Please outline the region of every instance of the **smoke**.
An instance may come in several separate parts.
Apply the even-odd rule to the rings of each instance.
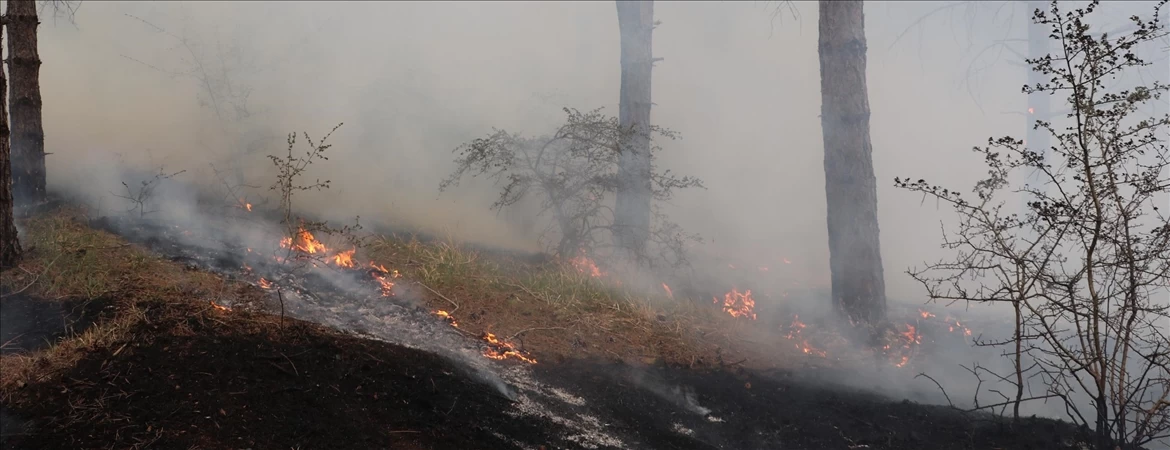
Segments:
[[[283,155],[286,132],[307,132],[314,140],[342,121],[325,162],[312,166],[310,177],[331,180],[331,189],[299,195],[296,207],[327,219],[372,222],[512,249],[538,249],[523,212],[493,213],[488,207],[498,192],[483,183],[469,182],[440,197],[437,184],[453,169],[451,149],[496,127],[529,135],[544,134],[559,123],[561,106],[617,112],[619,45],[615,6],[606,2],[480,3],[359,2],[355,3],[187,3],[89,2],[76,14],[76,25],[44,21],[40,44],[49,182],[53,187],[83,196],[104,212],[132,207],[116,195],[157,174],[188,170],[177,179],[213,190],[222,186],[210,167],[232,174],[229,183],[248,184],[248,198],[272,197],[273,168],[264,155]],[[683,134],[660,154],[662,167],[702,178],[709,190],[682,192],[666,210],[690,232],[702,234],[709,243],[694,250],[704,264],[728,262],[753,275],[705,275],[727,284],[828,287],[828,270],[815,3],[796,3],[797,20],[773,21],[766,5],[751,3],[656,3],[655,57],[653,121]],[[867,4],[868,82],[882,246],[888,296],[899,302],[918,305],[926,299],[920,286],[902,273],[905,268],[945,256],[939,245],[939,225],[952,219],[945,209],[893,188],[894,176],[922,177],[965,190],[986,173],[979,158],[968,150],[991,136],[1023,135],[1024,70],[1009,63],[970,62],[986,43],[1023,35],[1024,13],[990,26],[961,27],[966,36],[946,36],[943,25],[925,26],[893,45],[915,19],[936,6],[924,3]],[[158,210],[168,220],[209,220],[177,205],[194,205],[195,191],[173,186],[158,195],[174,206]],[[811,295],[787,301],[824,303],[826,298]],[[1120,2],[1110,4],[1120,11],[1147,12]],[[1003,314],[986,307],[978,314]]]

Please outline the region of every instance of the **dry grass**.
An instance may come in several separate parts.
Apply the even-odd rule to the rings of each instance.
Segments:
[[[105,298],[112,300],[113,312],[82,332],[70,335],[45,349],[25,354],[0,355],[0,399],[7,399],[15,388],[47,379],[74,365],[86,352],[120,346],[140,337],[132,335],[136,327],[148,322],[148,310],[155,317],[168,314],[186,314],[194,299],[211,308],[210,303],[229,295],[237,295],[241,287],[209,273],[189,270],[181,265],[160,258],[111,234],[88,227],[84,213],[78,209],[63,208],[50,213],[39,215],[21,223],[27,234],[21,237],[26,250],[25,258],[17,268],[0,273],[0,282],[8,296],[19,294],[46,300],[90,300]],[[188,308],[171,308],[182,304]]]
[[[593,357],[651,362],[661,361],[689,365],[716,365],[743,360],[742,355],[732,353],[737,348],[734,321],[713,308],[702,308],[700,303],[660,296],[634,294],[562,263],[533,264],[504,256],[489,256],[450,240],[426,243],[411,237],[382,236],[374,240],[365,251],[375,262],[401,270],[406,280],[414,280],[441,295],[424,295],[424,301],[434,310],[448,310],[464,330],[475,332],[492,332],[499,336],[517,338],[526,349],[539,357],[570,358]],[[459,305],[454,312],[449,300]]]

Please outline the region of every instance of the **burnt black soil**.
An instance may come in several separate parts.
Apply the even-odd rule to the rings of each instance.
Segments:
[[[6,448],[37,449],[117,448],[249,448],[450,449],[571,448],[554,427],[540,421],[507,415],[513,402],[452,363],[428,353],[333,332],[314,325],[291,322],[283,328],[259,325],[246,314],[154,320],[135,332],[134,340],[89,354],[57,382],[24,387],[10,412],[32,420],[24,435],[11,436]],[[1015,431],[994,421],[938,407],[891,401],[858,392],[813,386],[790,375],[692,371],[668,367],[636,368],[626,365],[583,361],[532,366],[535,378],[584,398],[608,431],[634,449],[1026,449],[1072,448],[1057,445],[1077,434],[1070,427],[1046,420],[1029,420]]]
[[[69,335],[83,332],[105,313],[111,303],[108,299],[101,298],[90,300],[52,300],[40,299],[18,293],[0,299],[0,354],[26,352],[46,347],[60,339]]]

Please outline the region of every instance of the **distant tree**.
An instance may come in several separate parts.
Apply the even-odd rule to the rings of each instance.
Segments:
[[[7,82],[4,71],[0,70],[0,268],[14,267],[20,260],[22,252],[14,222],[10,152],[9,140],[10,134],[8,120],[6,96],[7,92]],[[0,59],[2,59],[3,47],[3,36],[0,32]],[[0,19],[0,24],[6,24],[7,16]]]
[[[550,219],[540,238],[546,249],[562,257],[575,257],[582,251],[591,257],[600,257],[604,260],[624,259],[623,248],[616,246],[621,230],[616,227],[615,211],[608,200],[616,196],[621,174],[622,143],[630,141],[631,128],[621,126],[618,119],[595,110],[587,112],[565,109],[567,121],[550,135],[532,138],[499,130],[457,148],[456,170],[440,184],[440,192],[457,185],[465,177],[484,176],[501,186],[501,193],[491,208],[498,211],[532,197],[539,203],[538,219]],[[654,220],[649,228],[643,262],[652,265],[676,267],[685,263],[685,248],[696,236],[686,234],[662,214],[652,209]],[[651,198],[658,202],[669,201],[676,189],[703,187],[699,178],[674,176],[669,170],[658,172],[651,163]],[[653,144],[655,138],[676,139],[675,132],[652,125],[644,140],[652,143],[648,153],[651,159],[661,147]]]
[[[36,2],[31,0],[14,0],[7,2],[6,12],[9,41],[9,72],[11,84],[11,150],[13,195],[17,206],[42,202],[46,194],[46,173],[42,105],[39,81],[39,71],[41,63],[38,53],[37,29],[39,24]]]
[[[886,298],[878,229],[876,181],[873,167],[869,123],[870,112],[866,82],[866,44],[862,1],[820,0],[819,5],[819,48],[822,107],[821,117],[823,137],[832,294],[834,306],[853,323],[876,325],[885,321],[886,314]]]
[[[620,127],[634,129],[629,133],[622,133],[627,139],[621,143],[620,168],[613,226],[618,235],[618,244],[634,258],[638,258],[644,251],[650,232],[652,197],[650,141],[651,84],[654,59],[652,49],[652,36],[654,25],[652,1],[616,1],[621,42],[621,80],[619,114]]]

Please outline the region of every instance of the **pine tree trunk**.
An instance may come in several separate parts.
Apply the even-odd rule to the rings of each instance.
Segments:
[[[619,114],[620,126],[629,133],[622,141],[619,174],[619,184],[616,196],[614,224],[618,244],[634,257],[642,256],[650,231],[651,209],[651,175],[650,132],[652,52],[652,33],[654,25],[652,1],[619,1],[617,6],[621,43],[621,80]]]
[[[46,193],[46,175],[42,113],[42,102],[39,84],[39,70],[41,63],[38,55],[37,40],[37,28],[39,24],[35,2],[27,0],[14,0],[8,2],[6,14],[9,40],[9,72],[11,86],[9,102],[11,106],[11,149],[14,204],[20,206],[30,205],[44,201]]]
[[[869,124],[870,114],[866,81],[866,47],[862,1],[820,0],[819,5],[819,47],[822,101],[822,123],[827,203],[827,218],[833,301],[836,308],[855,323],[879,324],[884,321],[886,313],[885,285],[880,250],[877,210],[876,181],[873,168]]]
[[[6,101],[7,82],[4,71],[0,70],[0,268],[14,267],[21,258],[21,250],[14,221],[9,138],[10,134]],[[0,33],[0,54],[2,54],[3,44],[3,37]],[[1,23],[6,19],[0,19]]]

